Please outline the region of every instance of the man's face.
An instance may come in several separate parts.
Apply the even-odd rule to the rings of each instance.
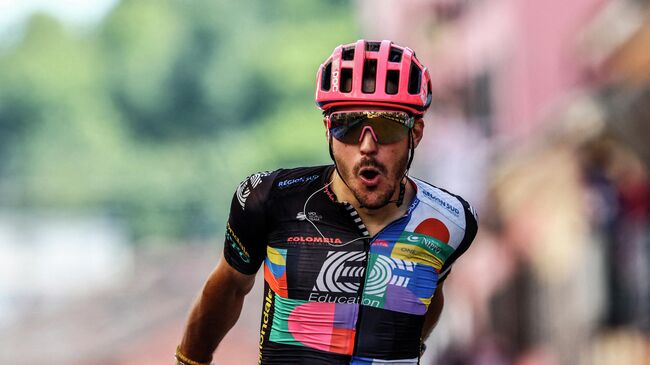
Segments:
[[[360,142],[353,144],[346,144],[332,137],[332,150],[341,176],[347,184],[353,195],[362,206],[369,209],[376,209],[385,206],[389,201],[397,199],[399,191],[398,186],[405,172],[409,153],[408,137],[391,144],[380,144],[375,141],[371,132],[368,130],[363,132]],[[419,119],[412,130],[415,147],[419,142],[422,135],[423,123]]]

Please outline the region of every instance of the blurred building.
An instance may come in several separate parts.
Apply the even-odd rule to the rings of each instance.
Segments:
[[[127,279],[128,270],[131,266],[132,254],[125,232],[120,226],[105,218],[88,216],[78,217],[47,213],[20,213],[15,212],[0,214],[0,299],[2,303],[0,314],[0,328],[9,326],[27,313],[47,313],[75,298],[108,288],[118,286]]]

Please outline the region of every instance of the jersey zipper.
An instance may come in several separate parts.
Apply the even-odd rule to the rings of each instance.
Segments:
[[[363,262],[364,268],[360,283],[358,292],[359,302],[358,307],[357,320],[355,326],[355,335],[352,356],[355,356],[357,350],[359,337],[359,333],[362,315],[362,308],[363,294],[365,283],[365,279],[367,274],[368,266],[369,251],[371,243],[371,238],[369,237],[364,240],[364,249],[365,257]]]
[[[368,237],[364,239],[364,251],[365,257],[363,262],[364,268],[360,283],[358,292],[359,300],[358,308],[357,319],[355,326],[355,336],[352,354],[352,356],[355,356],[357,351],[358,345],[360,325],[361,325],[362,311],[363,293],[365,285],[365,281],[367,274],[368,270],[369,256],[369,251],[373,241],[385,230],[401,220],[407,218],[408,214],[394,220],[388,224],[373,236]]]

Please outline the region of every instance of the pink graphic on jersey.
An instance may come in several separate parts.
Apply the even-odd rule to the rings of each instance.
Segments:
[[[324,351],[333,352],[343,354],[352,354],[354,343],[354,323],[356,320],[356,306],[352,304],[318,303],[312,302],[300,305],[294,308],[290,314],[288,320],[288,328],[294,338],[305,346]]]

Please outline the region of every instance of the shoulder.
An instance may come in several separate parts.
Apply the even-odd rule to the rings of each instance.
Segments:
[[[444,231],[448,232],[446,236],[448,241],[447,243],[456,248],[464,241],[468,239],[472,240],[476,233],[478,224],[478,217],[473,207],[462,197],[447,190],[432,185],[422,180],[415,178],[411,178],[417,186],[417,196],[418,204],[413,214],[417,218],[422,221],[434,221],[444,227]]]
[[[295,168],[278,170],[278,174],[274,182],[273,190],[279,192],[287,191],[287,192],[304,189],[314,184],[317,184],[324,179],[327,179],[330,168],[330,166],[314,166],[312,167],[299,167]]]
[[[304,190],[315,184],[317,184],[325,178],[329,170],[328,166],[315,166],[311,167],[301,167],[259,172],[250,175],[239,184],[236,191],[236,198],[242,209],[246,209],[247,205],[263,203],[278,195],[283,196],[299,191]]]
[[[420,201],[459,224],[468,219],[472,219],[478,222],[478,217],[474,208],[464,198],[445,189],[437,187],[417,178],[412,178],[418,188],[417,197]]]

